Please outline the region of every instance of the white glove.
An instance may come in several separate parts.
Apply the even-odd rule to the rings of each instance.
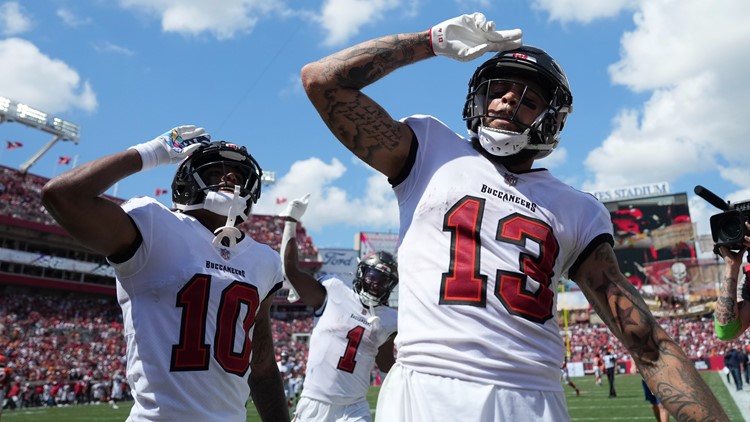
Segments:
[[[285,210],[279,215],[282,217],[289,217],[299,222],[302,216],[305,212],[309,202],[310,194],[308,193],[301,198],[292,200],[287,206]]]
[[[203,128],[197,128],[193,125],[177,126],[152,140],[129,148],[137,150],[141,156],[143,164],[141,170],[146,170],[161,165],[178,163],[202,145],[210,143],[210,135],[206,133]]]
[[[280,252],[282,256],[282,270],[286,276],[286,273],[283,256],[284,256],[288,242],[296,236],[296,224],[305,212],[309,202],[310,194],[308,193],[301,198],[295,199],[291,201],[280,215],[282,217],[290,217],[294,221],[286,221],[282,235],[282,240],[280,248]],[[287,300],[291,303],[296,302],[301,298],[293,286],[289,282],[289,290]]]
[[[478,12],[470,15],[464,15],[450,19],[432,27],[430,31],[430,41],[434,55],[446,56],[459,61],[470,61],[489,51],[497,52],[511,50],[522,46],[522,31],[518,29],[499,31],[495,31],[495,23],[487,20],[483,14]]]

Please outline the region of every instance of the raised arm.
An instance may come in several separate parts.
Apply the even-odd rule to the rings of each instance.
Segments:
[[[117,257],[138,246],[140,238],[134,223],[119,205],[100,196],[116,182],[139,171],[141,167],[140,155],[134,150],[126,150],[85,163],[50,180],[43,188],[41,194],[42,202],[54,219],[72,236],[86,247],[103,255]]]
[[[632,284],[621,273],[612,247],[605,243],[597,247],[584,261],[575,275],[575,279],[591,305],[613,333],[627,349],[651,390],[677,420],[727,421],[728,417],[715,397],[695,368],[692,362],[656,321],[640,295]]]
[[[320,308],[325,301],[326,295],[326,289],[313,276],[301,270],[298,266],[299,261],[296,240],[296,230],[297,224],[304,213],[307,207],[309,200],[309,193],[303,197],[291,201],[280,215],[285,219],[285,226],[283,231],[281,244],[282,266],[285,276],[292,285],[293,290],[289,296],[291,302],[294,295],[298,295],[306,305],[311,306],[315,309]]]
[[[719,247],[719,251],[724,260],[724,273],[714,315],[715,319],[715,329],[717,336],[720,340],[727,341],[733,340],[740,336],[750,325],[750,306],[747,301],[737,302],[737,286],[744,256],[750,243],[750,237],[746,236],[745,241],[738,251],[733,251],[725,246]],[[745,224],[750,231],[750,222]],[[749,282],[746,277],[745,283]]]
[[[411,146],[413,134],[407,125],[394,120],[379,104],[362,92],[363,88],[377,81],[397,69],[440,54],[461,61],[471,60],[488,51],[500,51],[520,46],[521,30],[495,31],[494,22],[489,21],[480,13],[453,18],[434,26],[427,31],[386,36],[361,43],[304,66],[301,73],[303,86],[310,100],[326,124],[339,141],[367,164],[390,178],[398,177],[406,162]]]
[[[50,180],[42,189],[41,198],[44,205],[56,221],[72,236],[85,246],[106,256],[116,258],[131,251],[140,244],[140,236],[135,225],[122,208],[117,204],[100,196],[116,182],[143,169],[147,169],[159,165],[179,162],[202,142],[207,142],[209,138],[204,135],[204,129],[191,126],[180,126],[151,141],[134,146],[127,150],[97,159],[77,167]]]
[[[412,138],[412,132],[406,125],[394,120],[383,107],[361,91],[365,87],[375,82],[398,68],[432,57],[428,31],[417,33],[392,35],[368,41],[339,52],[303,67],[301,74],[303,85],[310,100],[328,127],[340,142],[364,162],[390,178],[397,176],[406,162]]]

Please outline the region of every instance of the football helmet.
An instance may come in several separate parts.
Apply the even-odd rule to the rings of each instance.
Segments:
[[[568,114],[572,112],[572,96],[567,78],[563,70],[551,56],[541,49],[530,46],[524,46],[519,48],[499,53],[478,67],[469,82],[469,88],[463,111],[463,118],[466,122],[470,136],[478,139],[483,148],[493,155],[506,156],[515,154],[525,149],[538,151],[536,158],[546,157],[559,144],[559,138]],[[492,99],[491,93],[496,84],[522,84],[522,95],[515,109],[510,117],[491,117],[506,119],[521,129],[519,133],[486,127],[483,120],[489,117],[488,108]],[[535,82],[546,92],[536,92],[545,103],[537,118],[529,125],[524,124],[516,119],[518,109],[533,88],[527,85],[519,83],[519,78]]]
[[[372,307],[380,305],[386,305],[391,292],[398,283],[398,266],[396,260],[389,252],[379,251],[370,254],[361,261],[358,265],[355,277],[353,281],[353,289],[359,296],[361,301],[364,306]]]
[[[215,141],[200,147],[184,160],[179,165],[172,183],[172,202],[175,209],[184,211],[205,208],[207,195],[211,192],[217,192],[226,186],[220,183],[209,185],[204,181],[205,171],[216,166],[220,166],[222,174],[226,174],[226,167],[230,166],[238,170],[242,175],[244,180],[239,188],[239,195],[246,204],[243,214],[248,217],[252,205],[260,198],[262,170],[257,162],[244,146],[240,146],[224,141]]]

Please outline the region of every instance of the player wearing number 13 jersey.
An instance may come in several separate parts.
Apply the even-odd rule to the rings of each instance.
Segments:
[[[268,246],[256,242],[242,233],[236,225],[248,219],[251,207],[260,195],[261,168],[245,148],[222,141],[212,142],[203,131],[192,126],[181,126],[151,141],[128,150],[92,161],[51,180],[43,189],[43,201],[59,223],[83,244],[107,256],[116,273],[117,296],[123,313],[124,333],[127,345],[127,378],[135,401],[127,421],[246,421],[246,404],[250,395],[264,421],[289,421],[289,416],[280,375],[275,360],[269,318],[271,302],[283,279],[280,256]],[[115,182],[143,168],[182,160],[171,185],[174,209],[168,209],[151,197],[132,198],[120,207],[99,195]]]
[[[560,279],[566,275],[575,280],[601,318],[631,353],[635,362],[662,397],[676,419],[721,419],[726,415],[685,354],[656,322],[638,293],[620,271],[613,250],[612,224],[607,210],[594,197],[565,185],[544,168],[533,168],[534,161],[551,153],[559,142],[560,133],[573,106],[568,80],[557,62],[541,49],[521,44],[521,30],[498,31],[480,12],[447,20],[426,31],[388,36],[365,42],[309,64],[302,69],[302,81],[309,98],[336,137],[356,155],[389,178],[398,200],[400,223],[399,259],[401,268],[397,358],[380,391],[376,414],[377,421],[569,421],[559,373],[565,355],[556,314],[555,292]],[[463,111],[470,138],[460,137],[433,116],[417,115],[397,121],[360,90],[396,69],[438,55],[466,61],[480,56],[489,50],[497,53],[474,71]]]

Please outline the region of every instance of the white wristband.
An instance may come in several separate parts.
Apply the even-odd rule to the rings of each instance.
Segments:
[[[286,221],[283,230],[281,244],[280,248],[280,252],[282,260],[282,269],[286,276],[286,272],[284,268],[284,258],[286,247],[290,240],[296,238],[296,229],[297,223],[290,221]]]
[[[161,152],[164,157],[161,157],[163,162],[164,159],[169,160],[168,154],[164,148],[157,144],[152,143],[155,141],[149,141],[149,142],[138,144],[129,148],[135,150],[140,154],[142,161],[142,171],[150,169],[157,166],[160,161],[159,153]]]

